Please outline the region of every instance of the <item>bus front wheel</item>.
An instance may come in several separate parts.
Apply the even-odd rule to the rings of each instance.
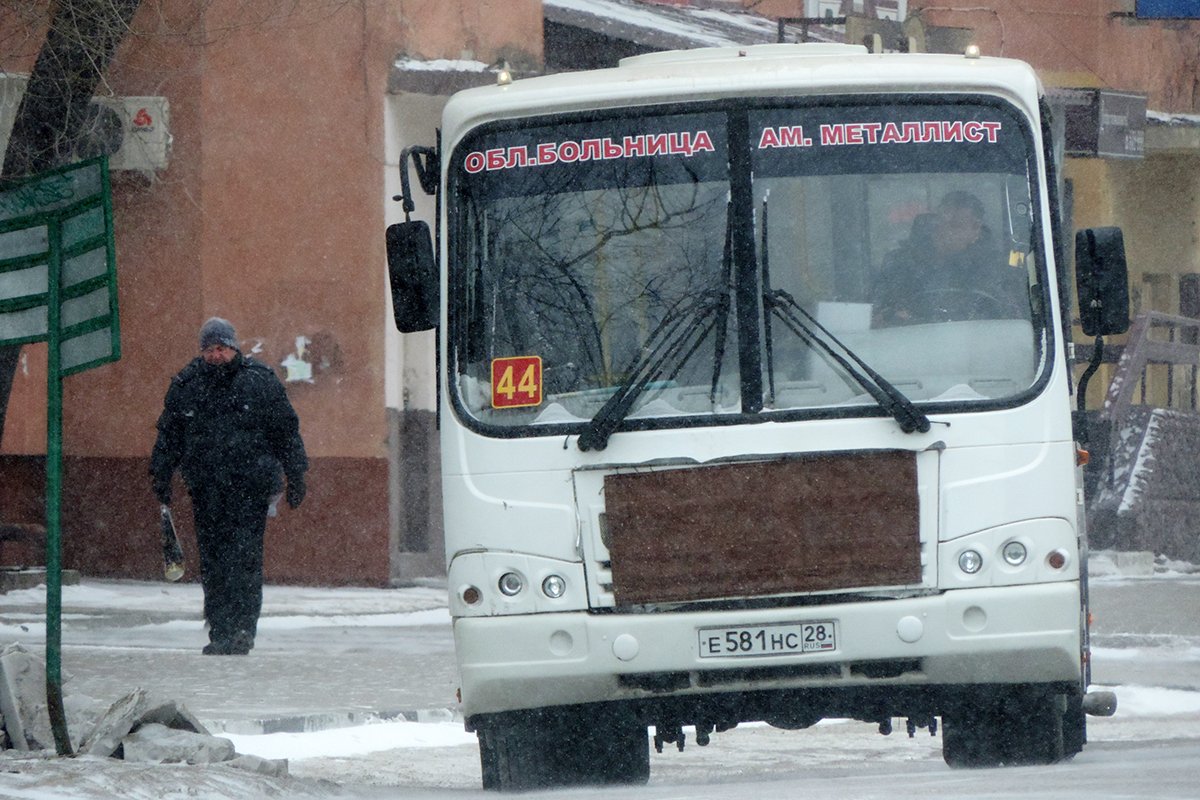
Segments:
[[[593,710],[582,707],[573,709],[542,709],[505,716],[477,727],[483,788],[487,790],[517,791],[577,785],[641,784],[649,779],[649,743],[647,727],[630,716],[613,709]]]
[[[943,712],[943,758],[949,766],[959,768],[1051,764],[1071,757],[1082,748],[1082,733],[1079,729],[1080,722],[1067,696],[1032,688],[984,694],[972,702],[963,702]]]

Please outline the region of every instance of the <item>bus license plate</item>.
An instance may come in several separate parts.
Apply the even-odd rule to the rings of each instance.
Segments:
[[[781,655],[833,651],[837,646],[836,622],[831,621],[790,623],[756,626],[703,628],[698,630],[700,658]]]

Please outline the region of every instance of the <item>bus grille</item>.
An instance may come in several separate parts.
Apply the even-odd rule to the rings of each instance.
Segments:
[[[907,451],[881,451],[797,457],[780,460],[605,475],[603,545],[608,552],[612,592],[617,606],[668,603],[916,585],[922,582],[916,455]]]

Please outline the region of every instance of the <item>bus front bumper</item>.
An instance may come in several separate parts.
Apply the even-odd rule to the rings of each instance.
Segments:
[[[1081,603],[1077,581],[956,590],[929,596],[783,608],[625,614],[574,612],[457,618],[453,623],[465,716],[562,705],[794,689],[876,686],[909,697],[956,686],[1043,683],[1081,683]],[[712,644],[729,631],[797,631],[807,622],[835,624],[836,642],[833,650],[780,654],[714,655]]]

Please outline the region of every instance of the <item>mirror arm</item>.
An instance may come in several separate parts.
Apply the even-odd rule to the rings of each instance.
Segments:
[[[402,193],[392,199],[401,202],[406,221],[410,221],[410,215],[415,209],[410,183],[408,165],[410,158],[416,170],[419,185],[426,195],[432,195],[436,192],[439,178],[437,149],[425,146],[412,146],[402,150],[399,166]]]
[[[1088,366],[1079,378],[1077,390],[1077,410],[1081,412],[1086,411],[1086,391],[1090,380],[1098,369],[1102,361],[1104,345],[1104,339],[1102,335],[1097,335],[1094,341],[1093,352]]]

